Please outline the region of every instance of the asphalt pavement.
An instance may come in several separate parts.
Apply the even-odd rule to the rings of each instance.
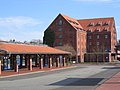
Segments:
[[[94,90],[99,86],[105,81],[107,80],[117,73],[120,72],[120,68],[119,66],[105,65],[78,65],[76,66],[71,68],[55,70],[51,71],[41,72],[30,74],[14,76],[12,77],[0,78],[0,90]]]

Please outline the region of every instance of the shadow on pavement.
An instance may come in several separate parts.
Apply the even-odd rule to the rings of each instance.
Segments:
[[[48,85],[64,86],[95,86],[99,84],[104,78],[67,78],[67,79],[54,83]]]
[[[101,69],[120,69],[120,67],[104,67]]]

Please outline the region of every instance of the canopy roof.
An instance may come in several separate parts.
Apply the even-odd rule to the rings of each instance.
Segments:
[[[4,43],[0,43],[0,51],[4,51],[3,50],[7,52],[7,53],[16,54],[70,54],[72,53],[68,52],[60,50],[46,46],[42,46],[32,45],[20,44],[16,44]]]

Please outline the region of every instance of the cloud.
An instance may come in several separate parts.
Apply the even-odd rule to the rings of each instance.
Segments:
[[[32,26],[30,25],[34,26],[40,24],[41,24],[41,22],[37,20],[30,17],[18,16],[16,17],[12,17],[0,18],[0,26],[5,26],[3,27],[10,26],[23,27],[24,26],[29,25]]]
[[[15,39],[19,41],[22,41],[34,39],[40,39],[42,40],[43,31],[42,27],[43,28],[42,24],[43,24],[39,19],[35,19],[31,17],[18,16],[16,17],[10,17],[0,18],[0,39],[5,40]]]

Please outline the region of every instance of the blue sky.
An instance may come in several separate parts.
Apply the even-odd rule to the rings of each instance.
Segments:
[[[0,0],[0,39],[5,40],[16,39],[14,40],[21,41],[29,41],[33,39],[40,39],[42,40],[44,30],[48,27],[50,23],[54,20],[59,13],[61,13],[77,19],[93,18],[102,17],[114,17],[115,19],[118,36],[117,34],[118,39],[120,39],[120,0]]]

